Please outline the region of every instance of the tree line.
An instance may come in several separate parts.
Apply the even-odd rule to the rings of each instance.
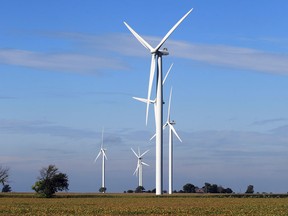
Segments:
[[[194,186],[193,184],[189,183],[188,183],[184,185],[181,190],[177,191],[178,190],[174,190],[173,193],[222,193],[229,194],[234,193],[232,189],[228,187],[229,188],[224,188],[223,186],[215,184],[205,183],[204,186],[200,187]],[[138,186],[135,190],[130,189],[126,191],[123,192],[126,193],[155,193],[156,191],[156,189],[155,188],[151,190],[144,190],[146,189],[142,186]],[[245,193],[249,194],[253,194],[254,192],[254,186],[252,185],[248,185]],[[164,189],[163,193],[167,193],[166,189],[165,191]]]
[[[69,183],[67,174],[59,172],[58,168],[54,165],[50,165],[47,167],[45,167],[40,170],[40,175],[35,183],[32,188],[36,193],[44,197],[48,198],[53,196],[56,192],[61,191],[68,191]],[[231,188],[225,188],[220,185],[215,184],[211,184],[206,182],[203,187],[198,187],[190,183],[185,184],[180,191],[175,190],[172,192],[177,193],[225,193],[229,194],[234,192]],[[11,188],[9,184],[9,168],[0,166],[0,183],[3,185],[2,192],[12,192]],[[143,186],[139,186],[134,190],[129,190],[123,192],[125,193],[155,193],[156,189],[146,191]],[[254,193],[254,186],[249,184],[245,193],[252,194]],[[104,189],[100,187],[99,192],[104,192],[100,189]],[[162,192],[167,193],[165,190]]]

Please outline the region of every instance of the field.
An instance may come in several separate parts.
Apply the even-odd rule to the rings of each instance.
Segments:
[[[288,195],[278,196],[261,195],[257,196],[236,196],[204,195],[178,194],[170,196],[164,195],[159,197],[154,195],[142,194],[59,194],[54,198],[49,199],[36,197],[34,194],[20,194],[12,193],[6,194],[0,193],[0,215],[10,216],[11,215],[87,215],[234,215],[288,215]]]

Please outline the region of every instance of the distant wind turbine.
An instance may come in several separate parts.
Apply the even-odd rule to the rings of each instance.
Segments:
[[[168,50],[164,48],[164,49],[160,50],[160,49],[167,39],[186,17],[190,14],[193,9],[191,9],[175,24],[163,38],[158,45],[154,48],[147,42],[137,33],[125,22],[124,23],[129,30],[144,47],[150,51],[151,55],[151,59],[150,76],[149,80],[147,100],[146,117],[146,126],[148,121],[148,114],[150,102],[152,87],[154,76],[155,71],[155,67],[157,68],[156,97],[156,113],[155,117],[156,127],[156,195],[161,195],[163,192],[163,133],[162,129],[163,125],[163,90],[162,85],[163,81],[162,72],[162,56],[169,54]],[[155,66],[157,61],[157,67]]]
[[[142,161],[143,157],[149,150],[148,150],[141,154],[140,151],[139,146],[138,149],[138,155],[131,147],[131,149],[135,155],[138,159],[137,162],[137,166],[133,174],[134,176],[136,173],[136,177],[138,174],[138,186],[142,186],[143,188],[143,165],[148,166],[150,166]]]
[[[173,192],[173,132],[181,143],[182,142],[181,138],[180,138],[175,129],[173,125],[175,125],[176,124],[174,120],[171,121],[170,118],[171,101],[172,93],[172,89],[171,87],[169,100],[168,111],[167,120],[163,127],[165,129],[168,125],[169,129],[169,194],[172,194]]]
[[[105,158],[107,161],[107,158],[106,153],[105,153],[107,149],[103,148],[103,144],[104,132],[104,127],[102,130],[102,141],[100,150],[97,156],[94,161],[95,164],[97,160],[100,156],[102,153],[102,185],[101,189],[102,187],[102,191],[104,194],[106,189],[105,184]]]

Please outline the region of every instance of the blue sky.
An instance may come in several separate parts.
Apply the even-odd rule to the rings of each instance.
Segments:
[[[130,148],[145,150],[150,149],[145,158],[150,167],[144,167],[144,188],[155,189],[155,144],[149,140],[155,131],[152,106],[147,127],[145,123],[145,105],[133,100],[132,96],[145,97],[147,93],[150,63],[150,54],[131,34],[123,23],[125,21],[151,44],[155,46],[175,23],[190,9],[195,9],[164,44],[171,54],[163,59],[164,72],[174,63],[173,68],[164,86],[164,101],[168,100],[169,89],[173,86],[171,118],[177,121],[175,127],[184,143],[174,142],[174,169],[175,189],[179,190],[188,182],[201,187],[206,181],[231,188],[236,192],[245,192],[248,184],[253,184],[257,192],[286,192],[288,140],[288,33],[286,25],[288,2],[283,0],[272,3],[268,1],[230,1],[226,0],[212,1],[148,1],[143,2],[127,0],[119,1],[51,1],[43,3],[35,0],[23,1],[12,0],[1,3],[0,16],[1,23],[0,37],[0,164],[10,168],[10,184],[14,191],[30,191],[41,168],[53,163],[70,178],[70,191],[81,192],[97,192],[101,184],[101,162],[93,163],[101,144],[101,129],[105,127],[104,144],[107,149],[107,187],[109,192],[118,192],[136,188],[138,180],[133,174],[137,161]],[[164,188],[168,190],[167,165],[167,131],[164,132]],[[166,120],[166,106],[164,106],[164,120]]]

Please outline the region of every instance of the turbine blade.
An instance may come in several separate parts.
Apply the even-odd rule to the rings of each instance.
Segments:
[[[153,50],[154,52],[159,50],[159,49],[164,43],[172,33],[180,24],[191,12],[194,9],[192,8],[175,24],[165,36],[155,49]]]
[[[155,138],[153,137],[156,137],[156,133],[150,138],[150,141]]]
[[[138,158],[138,156],[135,151],[131,148],[131,149],[137,158]]]
[[[163,126],[163,130],[167,127],[169,123],[167,121]]]
[[[103,148],[104,138],[104,126],[102,129],[102,139],[101,150]]]
[[[172,91],[172,87],[171,87],[169,99],[168,109],[167,122],[170,122],[170,111],[171,105]]]
[[[137,172],[139,168],[139,164],[137,164],[137,166],[133,174],[134,176],[136,174],[137,177],[138,175],[137,176],[138,172]]]
[[[105,151],[105,150],[102,151],[105,158],[107,161],[107,157]]]
[[[150,101],[152,88],[154,76],[155,70],[155,59],[156,55],[154,54],[152,54],[151,62],[150,75],[149,82],[148,91],[147,102],[146,117],[146,126],[148,122],[149,104],[150,104],[149,101]]]
[[[141,162],[143,165],[149,166],[151,166],[146,163],[142,162]]]
[[[153,49],[149,43],[148,43],[136,32],[125,22],[124,23],[129,30],[136,38],[143,46],[151,52]]]
[[[138,157],[140,157],[140,148],[138,146]]]
[[[162,84],[163,86],[169,74],[171,69],[172,69],[173,65],[173,63],[172,63],[167,72],[163,80]]]
[[[101,151],[100,151],[94,161],[94,163],[95,163],[101,154]]]
[[[182,142],[181,138],[180,138],[175,129],[173,125],[169,124],[169,126],[178,139],[181,143]]]
[[[133,97],[133,99],[137,100],[141,102],[148,103],[148,100],[144,98]]]
[[[142,158],[149,150],[147,150],[138,157]]]

